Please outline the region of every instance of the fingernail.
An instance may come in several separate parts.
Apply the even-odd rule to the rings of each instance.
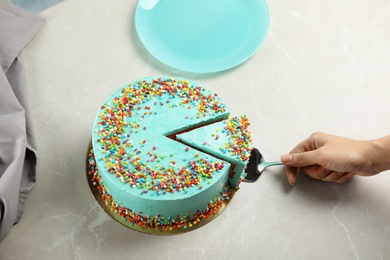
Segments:
[[[296,180],[295,178],[287,178],[288,181],[291,186],[293,186],[295,184]]]
[[[292,155],[290,154],[286,154],[281,156],[281,161],[284,163],[288,163],[292,161]]]
[[[350,178],[354,177],[355,174],[353,173],[348,173],[346,176],[347,179],[352,179]]]

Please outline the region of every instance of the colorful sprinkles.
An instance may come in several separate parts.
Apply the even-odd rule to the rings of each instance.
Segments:
[[[115,201],[101,182],[101,178],[97,169],[94,155],[92,149],[88,152],[88,174],[94,186],[96,186],[98,191],[109,210],[118,214],[122,217],[123,220],[133,226],[137,225],[144,228],[159,228],[163,231],[168,231],[191,228],[197,225],[202,221],[208,219],[217,214],[220,209],[223,205],[223,203],[230,200],[231,193],[231,189],[227,183],[222,192],[216,195],[213,201],[210,202],[204,210],[199,210],[193,214],[190,213],[186,216],[162,217],[164,216],[150,216],[144,215],[140,212],[137,212],[122,206],[117,202]],[[202,189],[201,185],[198,189]]]
[[[246,115],[239,117],[229,117],[229,119],[224,121],[226,125],[221,132],[227,134],[229,137],[229,141],[225,143],[225,146],[219,147],[222,152],[225,153],[229,152],[239,160],[243,162],[248,161],[251,153],[252,148],[251,145],[252,141],[251,134],[248,128],[250,123]],[[215,140],[219,139],[220,135],[218,133],[220,129],[216,129],[217,133],[212,135],[217,139]]]
[[[163,153],[164,147],[160,147],[147,138],[132,138],[145,131],[149,131],[150,126],[143,123],[152,117],[159,117],[159,107],[174,108],[183,107],[188,114],[177,120],[191,120],[224,113],[228,110],[218,97],[200,86],[191,85],[189,81],[170,78],[157,78],[152,80],[140,80],[121,89],[119,95],[113,96],[110,101],[101,106],[98,116],[97,127],[94,131],[98,137],[93,144],[95,151],[99,151],[99,168],[102,164],[108,173],[113,174],[122,184],[139,191],[140,196],[163,196],[168,193],[185,192],[190,188],[203,189],[210,183],[214,175],[225,167],[223,161],[202,158],[199,153],[194,153],[194,149],[187,147],[183,149],[183,154],[189,155],[182,161],[176,161],[175,154]],[[97,168],[94,154],[91,149],[88,157],[89,173],[103,200],[111,211],[119,214],[124,220],[132,225],[149,228],[158,227],[165,231],[184,228],[189,228],[216,214],[225,201],[229,201],[231,193],[230,186],[226,184],[224,190],[220,193],[202,210],[183,216],[166,217],[162,216],[148,216],[134,210],[124,207],[109,194],[103,184]],[[214,136],[217,141],[223,134],[229,134],[231,137],[224,147],[219,148],[224,152],[230,152],[240,160],[245,161],[249,160],[251,138],[248,130],[249,120],[245,117],[226,119],[226,126],[218,131]],[[192,113],[195,108],[197,113]],[[204,145],[208,145],[205,141]]]
[[[146,155],[150,158],[145,163],[141,159],[141,150],[134,146],[131,140],[132,135],[148,129],[140,122],[148,116],[158,116],[158,108],[154,109],[151,105],[144,105],[147,101],[156,107],[168,105],[172,108],[178,106],[184,106],[189,109],[197,107],[197,118],[211,114],[217,114],[226,111],[226,106],[216,98],[215,94],[210,93],[200,86],[193,86],[186,80],[181,80],[162,78],[158,78],[151,81],[140,80],[134,85],[130,84],[122,89],[120,95],[113,97],[112,104],[106,104],[101,107],[98,134],[99,138],[94,146],[99,148],[104,156],[103,161],[108,171],[120,178],[121,182],[126,183],[133,188],[141,189],[143,195],[149,191],[156,191],[158,195],[182,190],[194,186],[199,186],[201,180],[213,177],[213,173],[223,168],[223,164],[199,159],[187,162],[186,166],[178,171],[173,167],[177,162],[171,161],[172,167],[154,169],[147,164],[165,159],[154,152],[159,148],[154,146]],[[149,141],[145,139],[138,142],[140,148],[144,147]],[[172,104],[175,96],[180,97],[181,102]],[[135,118],[140,118],[138,123]],[[185,152],[190,151],[186,147]]]

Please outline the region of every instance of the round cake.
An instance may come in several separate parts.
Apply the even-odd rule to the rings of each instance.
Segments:
[[[231,117],[228,108],[218,96],[195,82],[180,78],[161,77],[157,78],[149,77],[134,82],[118,89],[106,100],[99,110],[94,122],[92,136],[92,148],[89,160],[91,172],[103,199],[110,210],[120,215],[126,223],[144,228],[157,228],[163,231],[178,229],[187,229],[214,215],[223,202],[230,199],[231,188],[237,189],[242,177],[251,152],[251,138],[248,130],[249,122],[246,116]]]

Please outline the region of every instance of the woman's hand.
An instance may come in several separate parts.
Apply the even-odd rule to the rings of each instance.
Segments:
[[[367,176],[377,174],[385,170],[390,169],[390,136],[379,139],[364,141],[351,139],[324,133],[316,133],[300,143],[286,155],[281,155],[281,160],[286,166],[286,175],[290,184],[294,185],[297,179],[297,171],[299,167],[306,174],[315,179],[331,182],[342,183],[350,180],[355,175],[362,175]]]

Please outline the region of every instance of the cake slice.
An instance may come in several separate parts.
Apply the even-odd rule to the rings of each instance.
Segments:
[[[251,135],[248,129],[249,123],[246,115],[236,117],[229,117],[228,119],[197,128],[193,130],[176,135],[176,139],[194,148],[231,163],[231,167],[229,177],[229,182],[231,187],[238,188],[241,178],[244,178],[246,174],[245,169],[251,153]]]

